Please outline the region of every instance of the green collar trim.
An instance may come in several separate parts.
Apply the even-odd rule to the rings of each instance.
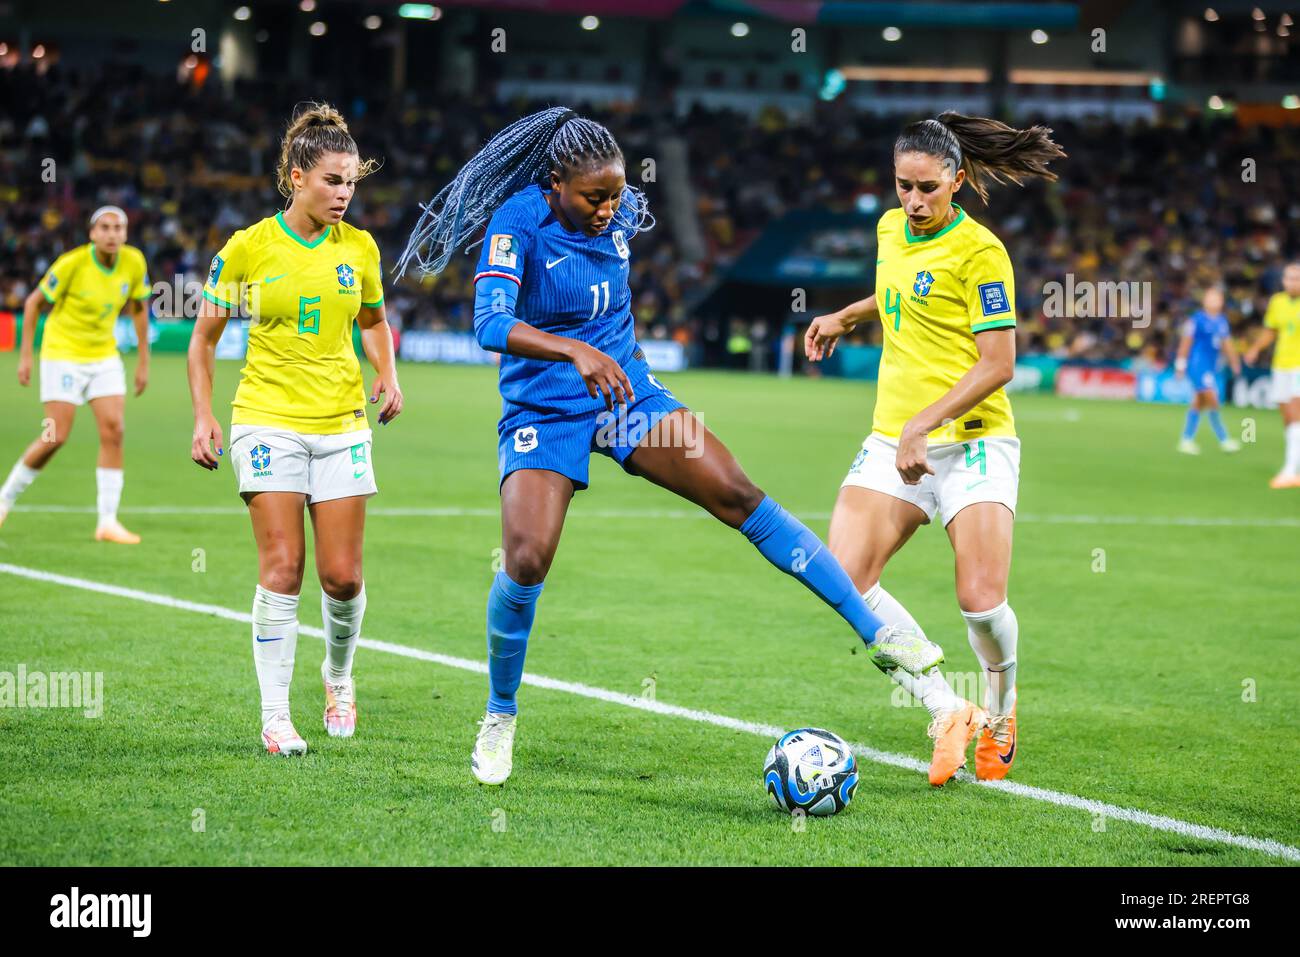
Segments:
[[[299,236],[290,228],[285,220],[282,212],[277,212],[275,216],[276,221],[288,236],[298,243],[306,248],[311,249],[316,247],[322,243],[329,235],[329,226],[326,226],[324,230],[319,237],[313,241],[309,242],[303,239]]]
[[[960,205],[953,202],[952,207],[958,211],[957,217],[951,222],[935,233],[923,235],[914,235],[910,229],[910,222],[904,217],[904,227],[906,242],[910,244],[933,240],[941,237],[952,230],[964,220],[966,214]]]
[[[88,244],[90,257],[95,264],[101,271],[107,275],[112,275],[121,259],[121,252],[118,253],[111,268],[105,266],[100,261],[92,242]]]

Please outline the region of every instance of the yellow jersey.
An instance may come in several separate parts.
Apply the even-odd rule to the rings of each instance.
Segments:
[[[93,363],[118,356],[114,329],[116,320],[129,300],[147,300],[150,294],[145,257],[138,248],[127,245],[120,247],[112,267],[106,267],[95,254],[93,244],[87,243],[58,257],[37,286],[52,307],[46,320],[41,349],[41,358]]]
[[[308,243],[291,231],[280,212],[234,234],[212,261],[203,294],[206,299],[225,308],[241,311],[250,318],[245,364],[233,403],[232,424],[270,425],[310,434],[335,434],[368,428],[361,371],[353,344],[353,323],[361,307],[378,307],[383,301],[379,248],[368,232],[345,223],[330,226],[315,240]]]
[[[1009,257],[999,239],[955,204],[956,219],[931,235],[913,235],[905,213],[897,207],[882,214],[877,227],[878,248],[875,295],[884,334],[873,430],[889,437],[898,437],[909,418],[948,392],[979,358],[974,334],[991,329],[1013,328],[1016,324],[1014,277]],[[977,436],[1015,436],[1014,421],[1006,392],[1000,388],[958,420],[929,433],[929,442],[963,442]]]
[[[1296,370],[1300,368],[1300,296],[1294,299],[1283,292],[1278,292],[1271,297],[1264,318],[1264,325],[1277,331],[1272,365],[1274,369]]]

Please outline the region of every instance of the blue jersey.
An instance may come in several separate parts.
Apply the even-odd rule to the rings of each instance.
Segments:
[[[584,342],[609,355],[626,369],[644,363],[635,342],[629,283],[630,231],[621,227],[624,211],[597,237],[566,230],[553,213],[540,186],[532,185],[511,196],[498,208],[488,224],[474,281],[495,276],[519,284],[513,316],[540,330]],[[572,363],[532,359],[502,354],[499,379],[506,415],[519,408],[562,414],[574,414],[605,409],[604,398],[592,398]],[[636,201],[632,193],[624,192],[623,204]]]
[[[1198,310],[1186,320],[1183,331],[1184,336],[1191,337],[1192,343],[1188,358],[1188,369],[1215,371],[1222,352],[1223,343],[1230,337],[1230,327],[1225,315],[1208,316],[1203,310]]]

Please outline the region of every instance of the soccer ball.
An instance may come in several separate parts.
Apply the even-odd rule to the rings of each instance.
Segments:
[[[777,740],[767,755],[763,771],[764,785],[774,807],[792,814],[798,811],[817,816],[832,815],[844,809],[851,800],[858,781],[856,761],[845,741],[829,731],[813,728],[804,728],[787,733]]]

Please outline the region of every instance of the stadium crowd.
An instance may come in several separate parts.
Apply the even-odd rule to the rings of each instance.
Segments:
[[[1280,288],[1280,267],[1300,250],[1297,157],[1300,139],[1295,130],[1240,126],[1229,117],[1171,117],[1154,124],[1049,122],[1070,158],[1058,166],[1059,183],[993,189],[989,209],[965,189],[962,203],[1003,238],[1016,266],[1020,348],[1069,358],[1116,359],[1138,354],[1162,364],[1176,346],[1176,330],[1207,282],[1225,282],[1234,329],[1243,334],[1258,321],[1268,295]],[[58,67],[41,75],[23,67],[0,70],[0,308],[15,310],[54,255],[85,240],[85,217],[97,204],[116,203],[131,213],[131,242],[145,250],[154,283],[173,284],[174,275],[201,282],[208,259],[230,233],[283,205],[272,181],[279,136],[294,104],[309,97],[281,81],[242,83],[230,97],[214,79],[201,86],[124,67],[107,67],[91,77]],[[895,203],[889,174],[891,147],[903,118],[861,114],[843,101],[819,104],[810,119],[794,121],[771,109],[757,116],[698,108],[680,119],[648,106],[615,110],[579,108],[610,126],[630,158],[653,154],[655,138],[670,128],[689,142],[690,174],[707,253],[701,262],[684,262],[661,215],[661,227],[638,238],[631,282],[641,335],[698,340],[704,320],[691,307],[751,240],[786,210],[820,204],[836,210],[859,208],[869,193],[883,209]],[[387,265],[393,264],[419,209],[487,137],[521,114],[549,104],[462,97],[362,99],[313,83],[311,97],[331,99],[343,111],[364,154],[383,159],[382,170],[359,187],[349,219],[374,233]],[[471,256],[459,256],[436,280],[409,276],[388,289],[389,319],[401,329],[465,329],[471,326]],[[1045,293],[1070,275],[1074,284],[1113,281],[1148,284],[1154,314],[1149,325],[1131,318],[1055,315]],[[756,317],[724,316],[721,323],[749,327]]]

